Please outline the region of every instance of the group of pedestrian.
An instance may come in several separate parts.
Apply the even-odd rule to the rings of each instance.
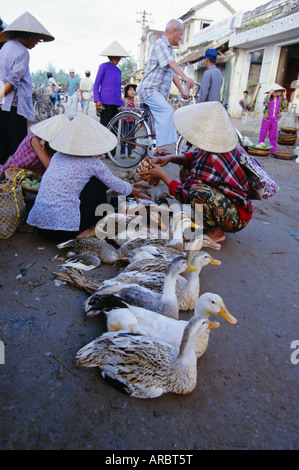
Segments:
[[[97,110],[101,110],[101,123],[87,115],[92,89],[89,70],[81,83],[72,68],[66,87],[69,91],[69,115],[55,117],[33,126],[27,137],[27,120],[33,120],[32,85],[29,70],[29,51],[40,41],[51,41],[55,38],[29,13],[25,13],[3,31],[8,40],[0,52],[0,101],[0,163],[19,165],[23,158],[22,164],[44,173],[36,200],[28,218],[28,223],[38,228],[43,235],[57,241],[88,234],[96,223],[95,210],[99,204],[106,202],[106,190],[110,188],[122,195],[138,197],[147,197],[141,189],[117,178],[98,157],[116,147],[117,138],[105,127],[123,103],[121,95],[121,71],[117,66],[121,58],[129,55],[116,41],[101,53],[109,58],[107,63],[100,64],[93,88],[94,99]],[[195,82],[184,73],[176,62],[173,47],[178,45],[183,33],[183,27],[180,21],[172,20],[167,23],[164,35],[152,47],[143,78],[137,87],[130,84],[126,87],[124,100],[127,107],[136,106],[135,96],[136,90],[141,102],[146,104],[152,112],[157,145],[152,169],[140,174],[146,181],[152,178],[161,179],[168,187],[169,193],[182,203],[190,204],[195,212],[198,204],[203,207],[203,229],[216,243],[225,240],[225,232],[235,232],[244,228],[252,218],[253,208],[249,197],[250,189],[246,174],[240,163],[241,154],[244,150],[238,144],[238,139],[230,118],[220,102],[222,75],[216,66],[217,50],[208,48],[202,58],[206,69],[202,78],[199,104],[178,109],[175,113],[168,101],[171,86],[173,82],[185,99],[189,96],[182,84],[180,79],[186,82],[187,88],[191,89]],[[279,98],[276,83],[266,100],[262,138],[277,119],[286,101],[285,92]],[[195,147],[194,151],[178,156],[174,155],[165,147],[177,141],[177,131]],[[180,165],[180,182],[171,179],[163,168],[168,162]],[[80,89],[84,112],[75,115],[78,99]]]

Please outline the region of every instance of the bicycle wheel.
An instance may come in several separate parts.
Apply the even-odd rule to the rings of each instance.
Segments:
[[[239,143],[242,147],[243,143],[244,137],[241,132],[238,128],[234,126],[236,132],[238,137]]]
[[[65,109],[64,105],[61,104],[57,104],[56,108],[54,112],[55,115],[61,114],[65,113]]]
[[[37,121],[41,121],[50,117],[51,115],[51,108],[49,105],[42,101],[39,101],[35,103],[34,108],[34,112],[35,118]]]
[[[140,115],[133,112],[125,111],[117,114],[108,124],[108,128],[117,138],[117,147],[107,154],[111,161],[121,168],[131,168],[140,162],[155,143],[150,134],[150,131],[146,123],[142,120]]]
[[[194,146],[189,142],[182,136],[180,136],[177,142],[176,149],[176,155],[180,155],[188,152],[192,152],[196,147]]]

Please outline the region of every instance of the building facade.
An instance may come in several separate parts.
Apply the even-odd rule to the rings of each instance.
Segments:
[[[272,82],[276,82],[286,88],[289,103],[297,104],[297,115],[299,110],[299,13],[298,0],[273,0],[251,11],[245,12],[233,12],[227,7],[228,15],[224,16],[219,20],[215,20],[208,26],[196,31],[195,25],[188,31],[193,33],[193,38],[188,37],[189,43],[184,42],[180,47],[177,57],[180,65],[187,74],[199,82],[205,69],[199,58],[207,48],[214,47],[219,53],[216,65],[222,71],[224,79],[221,92],[222,102],[229,104],[229,111],[232,117],[240,117],[241,109],[239,102],[243,95],[243,90],[248,90],[255,115],[262,115],[265,93]],[[209,6],[218,11],[221,2],[204,2],[197,6],[197,13],[201,15],[202,23],[206,18],[204,6]],[[199,18],[193,18],[191,11],[181,17],[186,30],[186,23],[192,19],[198,24]]]
[[[297,114],[299,110],[299,10],[298,1],[284,1],[274,0],[254,10],[243,15],[242,26],[229,36],[229,47],[234,55],[230,88],[230,108],[233,116],[237,116],[240,111],[238,103],[243,90],[247,89],[253,98],[256,91],[254,111],[260,115],[263,109],[263,101],[270,84],[275,82],[286,88],[288,101],[297,106]],[[254,27],[248,29],[251,22]]]
[[[176,60],[185,73],[199,83],[205,70],[203,62],[199,60],[207,48],[214,48],[218,50],[218,55],[216,65],[221,71],[224,79],[221,91],[221,99],[223,103],[228,103],[230,115],[234,118],[240,117],[242,112],[239,102],[243,95],[243,90],[248,90],[252,105],[252,110],[257,117],[262,115],[265,93],[272,82],[276,82],[286,88],[288,101],[297,107],[297,114],[299,114],[299,0],[273,0],[251,11],[243,12],[236,12],[225,0],[206,0],[192,8],[179,18],[184,26],[184,34],[182,42],[176,51]],[[147,29],[146,57],[155,39],[159,38],[163,32]],[[142,78],[142,69],[138,73],[137,81]],[[174,86],[170,93],[177,94],[177,90]]]

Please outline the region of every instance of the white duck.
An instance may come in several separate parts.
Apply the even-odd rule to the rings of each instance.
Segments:
[[[106,312],[107,322],[107,328],[109,332],[123,330],[135,333],[156,337],[162,340],[179,347],[187,321],[169,318],[156,312],[124,303],[126,307],[119,304],[120,308],[116,308]],[[232,324],[237,324],[237,320],[228,311],[222,299],[219,295],[212,293],[204,293],[198,298],[193,315],[202,319],[209,319],[210,315],[218,315],[224,318],[228,322]],[[210,330],[207,330],[196,342],[195,348],[197,357],[201,356],[207,348],[209,339],[209,334]],[[88,316],[96,315],[96,311],[86,310]],[[220,326],[217,322],[214,327]],[[113,299],[110,300],[112,305]]]
[[[95,304],[98,310],[105,310],[105,303],[107,299],[107,295],[115,294],[127,303],[154,310],[172,318],[178,318],[179,310],[178,301],[176,295],[176,281],[179,274],[187,270],[196,270],[198,269],[188,264],[187,260],[183,256],[179,256],[172,261],[169,265],[164,280],[164,285],[162,293],[152,291],[137,284],[126,284],[119,282],[113,280],[102,286],[93,294],[89,297],[85,303],[85,311],[94,310]]]
[[[197,358],[195,352],[195,341],[206,332],[209,326],[209,321],[195,316],[187,323],[180,346],[176,347],[156,338],[124,332],[106,333],[79,350],[77,354],[77,365],[85,367],[98,367],[104,379],[124,392],[134,397],[145,399],[158,397],[165,393],[187,394],[193,391],[197,382]]]
[[[181,275],[178,275],[176,283],[176,296],[178,301],[179,309],[183,311],[189,310],[193,310],[198,299],[200,290],[200,275],[203,268],[209,264],[214,265],[221,265],[220,261],[214,259],[210,254],[203,251],[200,251],[194,255],[191,261],[191,265],[197,268],[197,271],[187,271],[187,279]],[[157,292],[162,292],[165,279],[165,273],[161,272],[152,272],[128,271],[124,270],[118,275],[112,279],[103,281],[103,285],[107,285],[113,281],[128,284],[137,284]]]

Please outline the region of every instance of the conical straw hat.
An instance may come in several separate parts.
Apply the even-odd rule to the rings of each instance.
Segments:
[[[70,122],[69,118],[64,114],[61,114],[45,120],[31,126],[31,132],[40,138],[48,142],[66,125]]]
[[[268,88],[268,91],[265,92],[268,93],[269,93],[269,91],[273,90],[274,91],[282,91],[285,89],[282,86],[274,82],[275,83],[270,84]]]
[[[126,50],[116,41],[114,41],[100,54],[101,56],[120,57],[128,57],[130,56]]]
[[[204,150],[217,153],[225,153],[234,149],[238,142],[238,137],[228,114],[220,102],[205,102],[203,103],[186,106],[180,108],[174,112],[173,119],[175,126],[179,133],[189,142],[193,145]]]
[[[110,151],[116,147],[117,143],[117,138],[112,132],[94,119],[83,113],[79,113],[76,117],[65,126],[48,144],[55,150],[66,154],[78,156],[89,156],[98,155]]]
[[[28,12],[26,12],[20,16],[9,25],[5,29],[2,33],[9,39],[10,39],[11,34],[9,33],[18,31],[21,32],[26,32],[31,33],[38,34],[43,41],[46,42],[52,41],[55,39],[37,19],[32,15]]]

